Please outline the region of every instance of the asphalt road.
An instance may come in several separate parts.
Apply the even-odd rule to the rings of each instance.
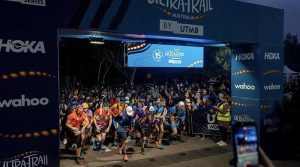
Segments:
[[[155,167],[159,166],[166,167],[196,167],[200,166],[211,167],[224,167],[231,166],[230,163],[233,157],[232,148],[230,145],[223,147],[218,146],[214,141],[208,138],[204,138],[198,136],[194,137],[185,137],[183,138],[185,142],[176,141],[170,145],[166,146],[164,150],[160,150],[153,144],[149,145],[149,147],[145,148],[145,155],[140,154],[140,147],[134,145],[134,143],[130,143],[128,148],[129,162],[122,162],[122,156],[117,154],[117,148],[111,148],[112,151],[108,152],[101,153],[94,151],[90,148],[86,150],[87,153],[85,157],[84,163],[81,167],[146,167]],[[80,166],[75,163],[74,158],[74,154],[70,153],[66,153],[62,148],[61,153],[60,167],[75,167]],[[300,159],[291,161],[289,160],[273,160],[274,166],[285,167],[296,167],[300,166]],[[63,145],[60,146],[63,148]]]

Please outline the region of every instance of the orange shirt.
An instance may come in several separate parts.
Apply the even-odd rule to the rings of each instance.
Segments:
[[[109,120],[109,118],[112,114],[111,110],[110,110],[107,112],[104,111],[104,109],[102,109],[102,115],[100,115],[100,109],[97,109],[94,114],[95,118],[96,118],[96,122],[98,123],[105,124],[103,125],[107,124],[107,123]]]
[[[72,112],[72,113],[68,115],[68,122],[69,120],[72,127],[80,128],[80,127],[84,120],[87,116],[83,111],[81,115],[82,116],[78,116],[76,111]]]

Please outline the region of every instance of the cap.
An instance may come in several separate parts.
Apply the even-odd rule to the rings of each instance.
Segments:
[[[191,104],[191,100],[189,99],[185,99],[186,104],[189,105]]]
[[[125,97],[125,103],[128,104],[130,103],[129,97]]]
[[[202,99],[208,100],[210,98],[208,97],[210,96],[206,95],[202,97],[204,98]]]
[[[152,106],[150,106],[149,109],[149,111],[153,112],[154,111],[154,107]]]
[[[131,106],[128,106],[126,109],[126,111],[127,115],[132,116],[133,114],[133,110]]]
[[[104,104],[104,107],[110,107],[109,103],[108,102],[104,102],[103,106]]]
[[[84,109],[90,108],[89,107],[89,105],[87,103],[83,103],[82,105]]]
[[[184,102],[182,101],[181,100],[178,104],[178,106],[184,106]]]

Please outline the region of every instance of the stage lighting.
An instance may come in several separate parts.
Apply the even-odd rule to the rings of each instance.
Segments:
[[[91,44],[103,45],[104,43],[104,39],[103,38],[99,38],[91,37],[90,39],[89,37],[90,43]]]

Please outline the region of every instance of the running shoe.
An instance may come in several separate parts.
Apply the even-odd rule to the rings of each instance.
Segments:
[[[76,164],[80,165],[84,164],[80,161],[80,158],[76,158],[75,163],[76,161]]]
[[[125,161],[125,162],[129,160],[128,156],[127,155],[126,153],[123,157],[123,161]]]
[[[141,148],[141,154],[144,155],[145,155],[145,153],[144,148]]]
[[[160,141],[156,144],[159,149],[163,150],[164,149],[163,145],[161,141]]]
[[[221,146],[227,146],[227,143],[223,141],[218,145]]]

